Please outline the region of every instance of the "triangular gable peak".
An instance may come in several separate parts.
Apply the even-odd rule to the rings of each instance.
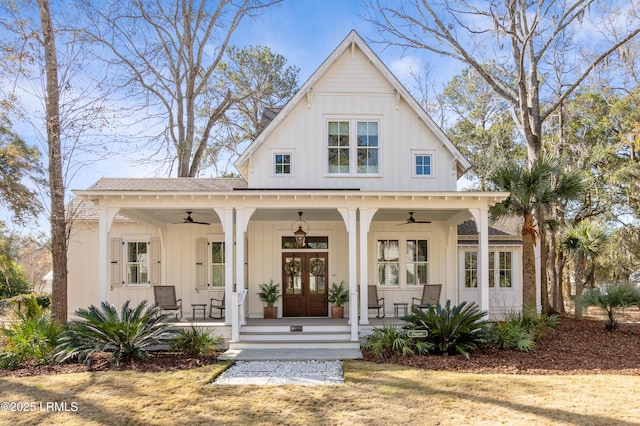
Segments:
[[[311,76],[294,96],[253,141],[235,163],[237,169],[253,188],[262,187],[324,187],[371,189],[390,189],[386,187],[367,186],[371,180],[359,181],[353,177],[360,177],[360,165],[354,166],[340,180],[333,176],[326,166],[327,154],[325,148],[327,137],[327,122],[331,120],[344,120],[351,113],[358,117],[373,117],[388,121],[380,124],[380,147],[378,168],[374,172],[387,181],[408,182],[412,176],[402,176],[392,169],[414,170],[411,154],[425,147],[441,152],[437,165],[433,165],[443,179],[435,175],[430,187],[419,186],[403,188],[396,185],[391,190],[455,190],[455,182],[471,165],[354,29],[347,36]],[[290,152],[297,164],[291,166],[291,175],[297,174],[297,181],[275,181],[267,179],[273,174],[274,151]],[[305,182],[300,181],[301,174],[308,175],[310,170],[315,170],[324,177],[331,176],[329,181],[319,178]],[[310,153],[306,149],[313,144],[322,146],[318,152]],[[362,154],[353,149],[351,155],[351,161]],[[401,151],[405,158],[395,158],[396,151]],[[288,137],[296,142],[283,143]],[[257,169],[263,173],[251,173]],[[352,133],[356,125],[352,123]],[[292,137],[294,131],[299,133]]]

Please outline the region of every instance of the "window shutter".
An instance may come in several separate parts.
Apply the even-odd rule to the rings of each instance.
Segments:
[[[208,240],[205,238],[197,238],[196,241],[196,288],[207,288],[208,286],[207,278]]]
[[[161,249],[160,238],[151,238],[150,241],[150,284],[153,285],[159,285],[161,276],[161,255],[160,257]]]
[[[112,287],[119,287],[124,284],[123,277],[123,255],[124,251],[123,244],[123,240],[120,238],[112,238],[110,246],[110,283]]]

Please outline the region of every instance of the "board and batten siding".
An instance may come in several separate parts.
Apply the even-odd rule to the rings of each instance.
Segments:
[[[378,240],[390,239],[402,241],[411,240],[428,240],[428,284],[442,284],[441,303],[450,298],[455,302],[457,298],[455,271],[455,259],[456,245],[447,244],[447,236],[446,227],[442,223],[434,222],[430,224],[418,224],[398,226],[389,222],[378,222],[374,220],[371,225],[368,242],[369,264],[369,285],[377,284],[378,275],[377,266],[377,244]],[[378,286],[378,297],[385,297],[385,306],[388,314],[393,313],[393,303],[412,303],[412,297],[420,298],[422,293],[422,286],[406,285],[406,270],[402,269],[406,261],[406,253],[401,250],[403,246],[401,243],[400,262],[400,282],[398,286]]]
[[[248,251],[247,268],[248,298],[248,314],[250,318],[263,316],[263,303],[258,298],[259,285],[270,281],[282,285],[282,253],[281,242],[282,236],[291,236],[291,222],[279,222],[257,221],[249,223],[248,232],[249,238],[247,244]],[[348,238],[343,222],[310,222],[309,236],[327,236],[329,240],[329,250],[323,250],[329,253],[328,264],[329,268],[327,284],[338,283],[343,280],[348,283]],[[282,315],[282,297],[277,301],[278,315]]]
[[[352,59],[349,49],[339,59],[278,125],[252,155],[248,181],[249,188],[324,188],[328,189],[355,188],[366,191],[455,191],[457,178],[453,155],[442,145],[437,136],[406,102],[396,96],[395,90],[359,50],[355,49],[357,53]],[[327,174],[327,123],[331,120],[352,120],[379,121],[379,173],[375,175],[363,175],[337,176]],[[425,178],[414,178],[413,154],[418,151],[432,154],[433,176]],[[292,153],[292,176],[274,175],[274,153]],[[356,144],[356,136],[351,134],[351,144]]]

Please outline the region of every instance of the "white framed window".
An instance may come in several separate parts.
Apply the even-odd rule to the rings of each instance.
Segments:
[[[511,289],[513,286],[513,251],[493,250],[489,252],[488,266],[489,288],[496,288],[497,282],[497,288],[506,289]],[[464,288],[477,288],[478,284],[478,272],[477,251],[464,251]]]
[[[378,174],[378,156],[379,152],[378,141],[378,122],[372,121],[357,121],[357,174]]]
[[[377,285],[382,286],[418,286],[427,284],[429,281],[429,256],[428,251],[429,243],[426,238],[397,238],[384,234],[377,237],[377,257],[376,261]]]
[[[328,120],[327,125],[327,171],[329,175],[379,175],[379,121],[367,119],[341,119],[339,120]],[[350,137],[355,134],[355,138]]]
[[[413,152],[413,177],[433,177],[433,154],[424,152]]]
[[[464,251],[464,288],[477,288],[478,282],[477,254],[476,251]]]
[[[198,238],[195,240],[196,246],[195,267],[196,265],[196,288],[201,289],[225,288],[226,280],[226,256],[224,239],[224,235],[212,234],[207,238]]]
[[[377,241],[377,253],[378,285],[399,285],[400,255],[399,244],[399,240],[385,239]]]
[[[225,270],[226,266],[225,251],[225,243],[214,241],[209,244],[210,248],[210,276],[209,283],[211,287],[225,287]]]
[[[291,152],[274,152],[273,155],[273,174],[276,176],[293,176],[293,156]]]
[[[148,285],[150,282],[149,271],[149,241],[127,241],[124,243],[125,255],[125,278],[124,283],[129,286],[144,285]]]
[[[407,285],[423,285],[427,283],[428,279],[428,240],[406,240],[406,281]]]

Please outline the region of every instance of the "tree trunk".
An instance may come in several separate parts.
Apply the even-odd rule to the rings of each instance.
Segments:
[[[530,309],[537,309],[536,290],[536,278],[535,255],[535,228],[533,224],[533,216],[530,214],[525,214],[524,219],[524,223],[522,231],[523,243],[522,261],[523,267],[523,311]]]
[[[49,152],[49,178],[51,209],[51,245],[53,265],[52,300],[52,312],[56,322],[63,323],[67,322],[67,247],[64,196],[65,192],[63,179],[61,147],[59,100],[58,77],[58,68],[54,34],[51,17],[49,0],[38,0],[42,31],[45,62],[46,86],[46,127]]]
[[[575,284],[575,319],[582,319],[582,309],[580,301],[583,291],[585,283],[584,278],[584,260],[583,256],[578,256],[575,261],[575,278],[574,276]]]
[[[547,244],[546,232],[544,228],[540,226],[539,235],[539,241],[541,254],[540,271],[539,270],[541,285],[540,283],[541,293],[541,308],[543,313],[551,313],[550,301],[549,300],[548,277],[549,256]],[[542,216],[541,212],[540,216]]]
[[[548,258],[549,262],[548,269],[549,273],[550,291],[550,310],[554,313],[560,312],[558,308],[558,289],[559,283],[557,265],[557,260],[558,260],[556,248],[557,241],[556,240],[556,233],[552,232],[549,239],[549,254]]]

